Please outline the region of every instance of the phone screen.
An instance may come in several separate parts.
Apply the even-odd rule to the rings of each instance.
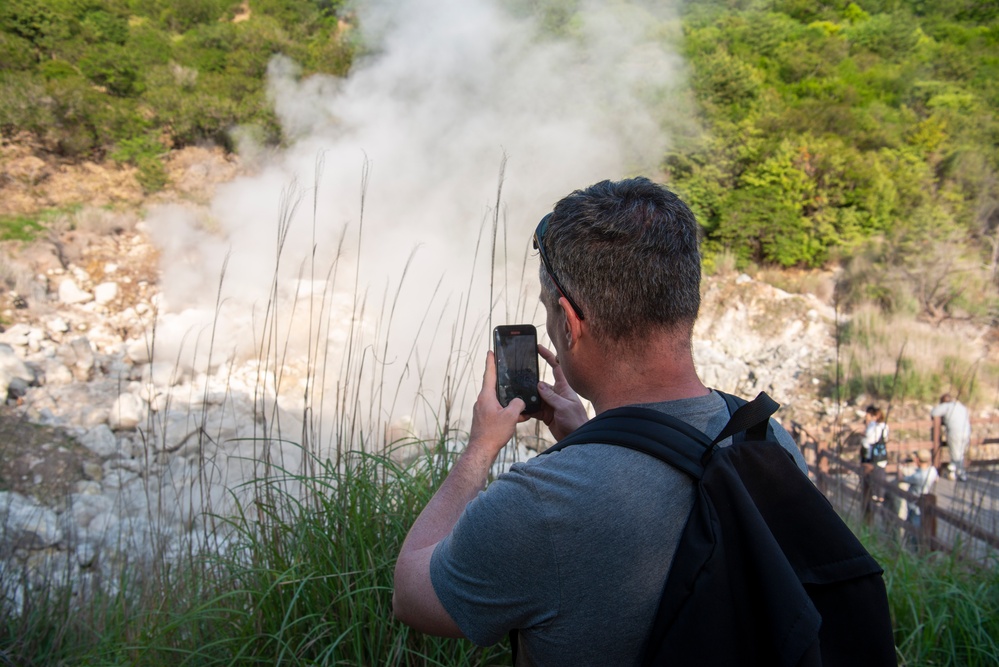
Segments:
[[[497,370],[497,395],[500,405],[507,406],[513,398],[520,397],[526,405],[525,413],[535,412],[541,408],[541,401],[537,391],[539,376],[536,328],[531,324],[497,326],[494,331],[494,348]]]

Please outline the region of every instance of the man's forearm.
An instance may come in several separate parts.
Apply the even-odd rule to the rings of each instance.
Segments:
[[[396,563],[393,602],[394,613],[399,619],[418,630],[440,636],[462,637],[461,630],[440,603],[429,576],[430,561],[437,544],[449,534],[467,505],[484,488],[489,470],[495,458],[486,447],[477,447],[471,442],[455,463],[445,480],[414,523],[403,543]]]
[[[403,544],[401,553],[434,545],[449,534],[466,506],[485,486],[489,471],[497,455],[488,448],[470,443],[456,461],[443,483],[423,510],[411,528]]]
[[[517,397],[506,407],[500,406],[495,393],[496,371],[492,352],[487,352],[482,388],[474,406],[469,442],[444,481],[412,526],[404,541],[396,564],[393,603],[395,614],[402,621],[421,631],[443,636],[462,636],[461,630],[443,607],[434,590],[430,575],[430,562],[436,545],[449,534],[467,506],[485,486],[489,471],[499,452],[512,436],[517,422],[522,420],[523,401]]]

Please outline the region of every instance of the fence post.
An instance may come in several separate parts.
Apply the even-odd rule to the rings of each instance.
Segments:
[[[827,444],[821,440],[815,441],[816,448],[817,484],[818,489],[825,495],[828,493],[828,478],[830,465],[829,462]]]
[[[918,503],[920,510],[920,521],[919,542],[921,551],[932,551],[934,547],[934,539],[936,535],[937,514],[936,516],[937,500],[935,494],[924,494],[919,497]]]
[[[863,520],[868,525],[872,525],[874,520],[874,506],[872,486],[872,482],[873,464],[867,463],[862,463],[861,468],[860,489]]]

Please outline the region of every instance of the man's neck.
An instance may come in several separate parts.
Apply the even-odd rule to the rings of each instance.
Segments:
[[[599,377],[592,382],[589,397],[597,413],[626,405],[662,402],[708,395],[709,391],[697,375],[689,345],[678,346],[668,340],[662,340],[658,345],[650,344],[637,353],[617,352],[605,354],[599,367]]]

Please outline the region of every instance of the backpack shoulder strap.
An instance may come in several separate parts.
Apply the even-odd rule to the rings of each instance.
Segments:
[[[647,408],[627,406],[609,410],[590,420],[543,453],[547,454],[575,444],[588,444],[595,443],[616,445],[640,451],[657,458],[683,471],[695,479],[701,479],[704,471],[703,455],[710,450],[712,444],[709,437],[697,429],[667,414]]]
[[[544,452],[549,453],[575,444],[600,443],[622,446],[642,452],[660,459],[699,480],[703,477],[704,468],[718,444],[730,436],[742,439],[741,433],[754,440],[773,439],[769,418],[780,406],[763,392],[749,402],[723,392],[718,392],[725,400],[732,418],[714,441],[701,431],[674,417],[652,409],[630,406],[609,410],[594,418]]]
[[[712,444],[716,445],[729,437],[739,440],[738,434],[745,432],[745,439],[752,440],[775,440],[769,419],[781,406],[764,392],[760,392],[754,400],[748,401],[720,391],[718,392],[724,398],[728,406],[731,417],[728,423]]]

